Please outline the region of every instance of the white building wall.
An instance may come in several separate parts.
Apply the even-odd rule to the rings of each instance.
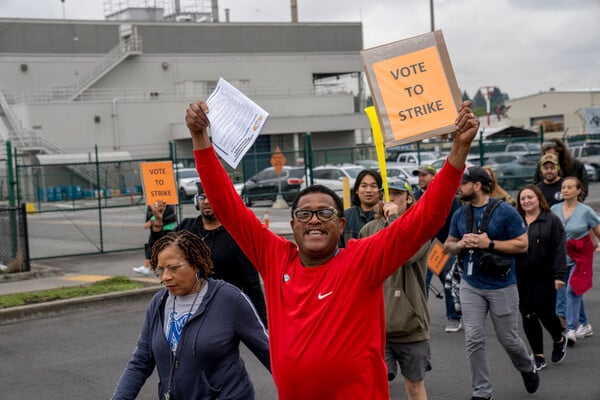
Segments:
[[[531,124],[531,119],[562,115],[564,119],[564,126],[565,130],[557,133],[561,134],[566,130],[570,134],[580,134],[585,133],[585,125],[578,110],[584,107],[596,107],[600,106],[600,90],[594,91],[583,91],[563,92],[557,91],[545,92],[524,97],[510,100],[506,104],[510,107],[507,113],[512,125],[517,126],[521,126],[530,129],[534,128]]]

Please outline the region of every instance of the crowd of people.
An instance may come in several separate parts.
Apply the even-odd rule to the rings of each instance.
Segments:
[[[207,131],[209,108],[201,101],[189,105],[185,117],[201,182],[195,204],[201,215],[166,229],[165,203],[158,202],[148,210],[150,234],[146,267],[155,273],[166,287],[151,300],[136,348],[114,392],[113,399],[133,399],[156,366],[159,377],[160,399],[203,398],[253,399],[255,394],[239,353],[239,341],[245,343],[272,374],[280,399],[352,398],[389,399],[388,383],[401,373],[409,400],[426,400],[425,375],[431,369],[430,320],[427,299],[433,273],[427,267],[428,255],[436,239],[450,257],[439,273],[444,289],[448,333],[464,330],[466,355],[471,378],[472,400],[492,400],[494,391],[487,358],[485,322],[489,314],[498,340],[521,376],[527,393],[535,393],[540,385],[539,371],[546,366],[542,327],[552,338],[551,362],[560,363],[566,356],[567,346],[593,334],[582,297],[590,289],[593,255],[600,232],[600,221],[593,210],[583,202],[588,191],[586,173],[559,139],[545,143],[533,184],[523,186],[514,200],[499,184],[492,170],[484,167],[463,168],[479,123],[468,101],[460,105],[451,152],[440,171],[426,164],[414,169],[420,189],[416,194],[403,178],[389,181],[389,202],[383,201],[382,178],[375,170],[362,170],[352,189],[352,206],[344,211],[341,199],[329,188],[315,184],[302,190],[291,205],[291,225],[295,244],[273,233],[242,203],[216,155]],[[522,320],[526,341],[520,337],[519,316]]]

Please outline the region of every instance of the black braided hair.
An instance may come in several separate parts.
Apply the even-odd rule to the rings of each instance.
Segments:
[[[155,271],[158,261],[158,255],[166,248],[171,245],[176,245],[183,253],[186,261],[191,265],[197,267],[200,273],[200,277],[205,279],[209,276],[213,274],[213,263],[211,257],[210,250],[201,238],[197,235],[188,231],[182,230],[181,231],[171,232],[164,236],[155,242],[152,248],[151,265],[152,270]]]

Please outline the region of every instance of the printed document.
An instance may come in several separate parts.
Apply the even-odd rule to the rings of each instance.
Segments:
[[[234,170],[252,145],[262,129],[269,115],[267,112],[222,78],[220,78],[214,91],[206,101],[209,111],[207,115],[210,122],[210,130],[215,150]]]

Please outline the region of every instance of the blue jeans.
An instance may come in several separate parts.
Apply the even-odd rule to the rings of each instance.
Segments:
[[[566,317],[568,330],[576,330],[579,324],[586,325],[588,322],[583,301],[583,295],[576,295],[573,291],[569,283],[574,268],[574,264],[570,266],[566,287],[561,288],[563,295],[562,303],[561,305],[563,312],[561,315],[558,311],[559,307],[558,294],[557,292],[557,304],[556,306],[557,314]]]
[[[455,311],[455,305],[451,289],[445,289],[445,278],[455,260],[455,256],[451,256],[440,273],[439,278],[441,282],[444,289],[444,296],[446,311],[446,316],[448,320],[461,320],[461,314]],[[432,279],[433,273],[430,269],[427,269],[426,278],[426,293],[428,298],[430,284]]]

